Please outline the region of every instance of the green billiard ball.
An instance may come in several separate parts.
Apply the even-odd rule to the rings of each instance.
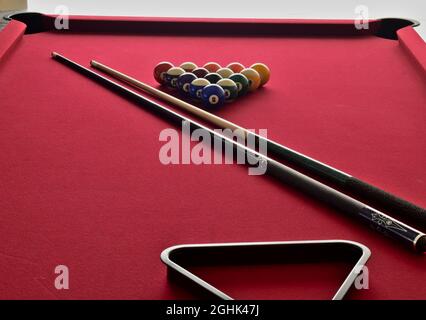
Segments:
[[[222,76],[217,73],[210,73],[208,74],[204,77],[204,78],[208,80],[211,84],[215,84],[216,83],[223,78],[222,77]]]
[[[237,86],[238,90],[238,97],[245,95],[248,92],[249,88],[249,81],[245,75],[239,73],[235,73],[228,78],[233,81],[234,81]]]

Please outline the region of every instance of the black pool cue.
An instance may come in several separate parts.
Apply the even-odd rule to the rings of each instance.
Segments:
[[[319,199],[332,206],[360,219],[364,224],[368,225],[386,235],[398,240],[419,252],[426,252],[426,235],[419,231],[379,211],[332,188],[280,163],[242,145],[233,140],[210,129],[197,122],[159,104],[91,70],[57,53],[53,52],[51,57],[59,62],[84,75],[130,100],[145,108],[156,115],[160,115],[175,124],[189,123],[191,131],[198,129],[202,129],[209,133],[213,139],[217,139],[223,143],[231,146],[238,152],[242,152],[247,158],[260,160],[261,159],[267,173],[280,181],[291,185],[315,198]]]
[[[339,170],[282,145],[272,140],[265,138],[243,128],[234,123],[206,111],[150,86],[142,82],[97,61],[91,60],[91,66],[108,74],[115,78],[125,82],[128,84],[176,106],[220,128],[228,128],[232,130],[239,129],[243,131],[244,139],[251,135],[258,144],[259,141],[266,142],[268,152],[276,158],[285,161],[297,169],[334,187],[341,191],[354,197],[370,205],[386,212],[402,220],[413,224],[426,231],[426,210],[418,206],[376,187]]]

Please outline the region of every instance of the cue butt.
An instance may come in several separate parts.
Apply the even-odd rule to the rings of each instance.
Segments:
[[[354,177],[349,177],[343,186],[346,192],[352,194],[353,196],[361,198],[375,207],[391,212],[397,217],[410,222],[414,224],[423,230],[426,230],[426,210],[416,205],[376,187],[360,180]]]
[[[426,251],[426,235],[422,235],[416,242],[415,244],[415,248],[418,252],[423,253],[425,253]]]

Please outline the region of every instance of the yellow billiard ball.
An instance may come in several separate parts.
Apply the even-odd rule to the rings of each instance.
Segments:
[[[249,81],[249,91],[254,91],[260,86],[261,80],[259,73],[254,69],[250,68],[245,68],[247,69],[243,69],[240,73],[247,77],[247,78]]]
[[[262,86],[266,84],[269,80],[270,76],[270,69],[265,64],[261,63],[256,63],[249,67],[255,70],[259,73],[261,79],[260,84],[260,86]]]

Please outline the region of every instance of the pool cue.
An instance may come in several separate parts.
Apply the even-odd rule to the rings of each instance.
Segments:
[[[129,99],[150,112],[163,117],[175,124],[180,124],[189,123],[191,132],[196,129],[201,129],[206,131],[214,139],[220,140],[223,144],[232,146],[237,152],[242,152],[248,159],[255,160],[262,160],[266,173],[284,183],[289,184],[301,191],[306,193],[326,203],[335,208],[345,212],[349,215],[359,218],[363,223],[384,234],[398,240],[408,246],[419,252],[426,252],[426,235],[419,231],[375,209],[301,173],[246,147],[246,146],[235,141],[206,127],[205,126],[137,93],[57,53],[52,52],[52,58],[75,71],[114,91],[123,97]]]
[[[265,138],[247,130],[225,119],[219,117],[155,88],[125,74],[92,59],[91,66],[150,94],[176,106],[220,128],[228,128],[232,130],[240,129],[238,130],[243,133],[244,138],[250,135],[254,136],[256,141],[262,141],[266,142],[268,151],[277,158],[284,160],[316,178],[322,179],[325,183],[333,185],[341,191],[348,194],[403,220],[414,224],[424,230],[426,230],[426,210],[418,206],[359,179],[339,170],[280,144],[272,140]]]

